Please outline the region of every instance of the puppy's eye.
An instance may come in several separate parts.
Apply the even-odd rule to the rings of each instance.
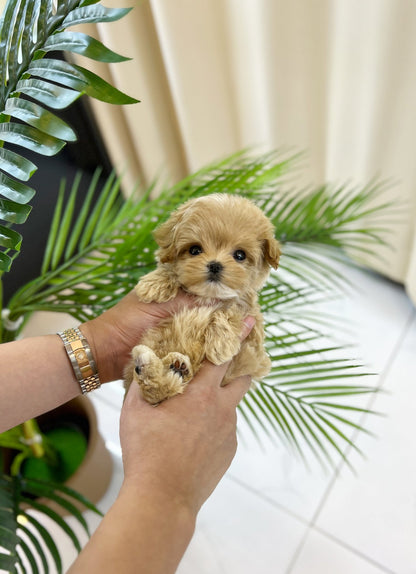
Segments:
[[[197,245],[192,245],[189,249],[189,253],[194,256],[201,254],[203,251],[202,247],[201,246],[196,244]]]
[[[236,250],[233,254],[233,258],[237,261],[242,261],[246,259],[246,254],[244,250]]]

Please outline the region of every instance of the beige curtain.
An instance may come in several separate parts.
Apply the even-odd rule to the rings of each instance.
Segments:
[[[416,0],[193,0],[140,0],[128,17],[117,23],[100,25],[95,32],[111,48],[132,57],[132,61],[106,68],[107,77],[121,89],[141,100],[140,104],[115,109],[105,104],[94,103],[94,110],[114,163],[120,170],[128,166],[129,182],[139,178],[146,183],[159,174],[175,181],[208,162],[247,146],[265,150],[285,146],[308,151],[308,165],[299,184],[350,181],[360,184],[367,183],[374,175],[399,182],[388,192],[388,198],[405,206],[392,236],[394,251],[380,250],[385,261],[369,261],[370,265],[393,279],[404,283],[416,303],[416,34]],[[121,6],[118,0],[107,0],[106,5]]]

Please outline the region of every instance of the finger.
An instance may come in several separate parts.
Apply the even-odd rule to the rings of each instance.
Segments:
[[[220,387],[231,362],[231,360],[221,365],[215,365],[207,360],[205,360],[197,376],[204,380],[205,384],[209,384]],[[254,326],[256,321],[253,316],[247,316],[243,321],[242,329],[240,335],[240,340],[243,341],[249,334]]]
[[[238,405],[245,395],[250,389],[252,380],[250,376],[247,375],[238,377],[230,381],[223,387],[222,393],[236,406]]]
[[[127,392],[123,405],[123,407],[136,409],[144,406],[149,404],[144,399],[141,392],[138,384],[133,381],[130,386]]]
[[[207,360],[205,360],[202,365],[198,373],[195,377],[190,387],[190,388],[194,388],[194,383],[197,383],[199,378],[202,384],[215,387],[220,387],[229,366],[229,362],[225,363],[221,365],[215,365]]]
[[[162,308],[168,310],[170,314],[175,314],[180,311],[184,309],[189,309],[198,305],[196,298],[190,294],[182,290],[179,290],[176,296],[172,299],[164,303],[158,303],[157,305]]]

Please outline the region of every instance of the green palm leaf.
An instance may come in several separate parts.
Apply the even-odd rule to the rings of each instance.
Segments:
[[[355,448],[352,439],[355,430],[366,431],[357,416],[371,411],[357,400],[376,391],[373,387],[361,384],[360,380],[368,375],[360,364],[345,356],[346,350],[344,346],[322,346],[322,335],[314,325],[310,328],[304,326],[303,330],[297,330],[292,321],[286,329],[284,312],[277,323],[266,311],[265,316],[266,344],[272,363],[271,373],[261,381],[257,382],[255,387],[239,405],[239,409],[245,420],[251,416],[269,437],[277,438],[293,450],[303,459],[307,458],[308,451],[325,466],[335,464],[336,455],[345,458],[345,450],[347,446]]]
[[[81,212],[76,221],[73,216],[73,208],[80,181],[75,179],[67,206],[63,208],[64,188],[61,188],[45,253],[41,276],[18,291],[9,302],[11,320],[33,310],[64,310],[83,320],[112,305],[132,288],[139,278],[154,266],[154,250],[156,246],[152,236],[153,229],[179,204],[191,197],[222,190],[254,196],[259,188],[275,183],[289,170],[296,158],[273,159],[269,156],[253,159],[238,154],[220,163],[203,169],[174,186],[165,190],[153,201],[148,200],[152,190],[152,186],[142,194],[140,198],[122,199],[119,194],[120,180],[113,175],[108,180],[92,208],[92,199],[96,192],[98,173],[93,179]]]
[[[155,245],[152,235],[155,226],[168,216],[173,209],[188,198],[220,191],[239,193],[255,200],[271,214],[277,230],[277,236],[283,243],[282,267],[277,274],[272,274],[261,295],[262,309],[279,315],[279,323],[283,313],[294,321],[294,312],[301,302],[315,301],[342,282],[343,278],[327,260],[312,254],[319,248],[326,250],[337,259],[343,257],[342,240],[338,235],[349,233],[353,237],[358,251],[365,235],[365,246],[370,242],[362,230],[348,230],[354,208],[335,210],[338,200],[327,193],[324,200],[322,189],[296,200],[290,200],[293,212],[300,213],[303,205],[310,209],[317,204],[316,196],[327,204],[326,212],[337,213],[332,218],[330,228],[326,220],[321,220],[321,230],[314,224],[313,231],[303,233],[302,238],[297,237],[298,214],[292,221],[283,206],[286,200],[285,192],[280,189],[281,182],[297,162],[297,157],[283,158],[271,155],[253,158],[244,154],[237,154],[225,160],[207,167],[160,193],[157,198],[147,201],[152,189],[148,189],[140,198],[121,199],[119,192],[120,181],[112,175],[100,193],[98,200],[92,208],[92,199],[96,193],[98,174],[93,178],[80,215],[75,221],[73,209],[80,179],[75,179],[67,206],[63,206],[63,187],[60,192],[42,269],[42,276],[27,285],[15,294],[9,305],[12,321],[32,310],[65,310],[82,321],[112,305],[135,285],[138,279],[153,266]],[[358,202],[368,211],[366,202],[372,201],[376,188],[358,194]],[[374,244],[379,238],[374,233]],[[351,196],[348,203],[354,206]],[[284,212],[284,222],[279,220]]]
[[[46,528],[42,524],[40,521],[35,518],[32,514],[23,511],[22,515],[35,530],[37,536],[40,541],[42,541],[48,550],[54,562],[58,574],[62,574],[63,571],[62,566],[62,562],[59,551],[52,537]],[[45,573],[49,571],[46,569]]]
[[[121,62],[127,59],[105,47],[102,43],[81,32],[66,31],[66,27],[89,22],[112,22],[125,16],[130,9],[108,9],[95,2],[79,0],[60,0],[55,7],[51,0],[8,0],[0,22],[0,153],[1,164],[0,179],[0,272],[9,270],[13,260],[21,246],[21,235],[9,231],[9,223],[24,223],[30,212],[29,202],[35,191],[21,182],[29,179],[36,169],[35,165],[18,153],[7,149],[7,143],[48,156],[57,154],[67,142],[76,140],[76,136],[72,128],[47,108],[59,110],[70,105],[83,94],[114,104],[130,104],[138,101],[121,92],[88,70],[56,59],[43,57],[50,51],[58,50],[75,53],[103,62]]]
[[[47,557],[44,548],[46,548],[55,564],[58,572],[62,572],[62,564],[59,552],[51,535],[43,524],[41,518],[35,518],[28,509],[32,508],[51,519],[54,524],[58,525],[73,543],[77,551],[81,551],[81,543],[75,530],[54,510],[45,503],[40,503],[39,499],[51,501],[67,511],[74,517],[89,536],[89,531],[87,523],[79,507],[101,514],[86,498],[68,487],[43,481],[18,477],[11,478],[5,475],[0,477],[0,568],[4,569],[9,572],[14,572],[18,563],[23,568],[22,559],[23,555],[27,559],[33,572],[48,572]],[[36,555],[40,558],[42,570],[37,566]]]
[[[308,449],[324,464],[330,463],[351,445],[351,432],[361,427],[356,418],[358,413],[367,412],[365,405],[354,406],[351,401],[372,393],[374,389],[361,383],[364,374],[362,366],[348,358],[348,350],[338,343],[329,342],[325,329],[334,324],[334,318],[313,312],[313,305],[336,295],[338,287],[345,283],[343,275],[335,271],[328,254],[336,260],[346,258],[343,248],[345,237],[351,238],[356,250],[369,249],[381,240],[370,224],[367,229],[353,227],[363,213],[379,218],[387,208],[383,203],[379,211],[371,206],[378,186],[368,186],[363,190],[350,190],[341,186],[334,194],[323,187],[296,198],[287,196],[282,183],[297,159],[270,155],[253,158],[245,154],[238,154],[201,170],[149,201],[151,188],[139,198],[121,199],[119,192],[120,180],[111,175],[93,204],[99,173],[93,178],[81,214],[75,219],[74,208],[80,178],[75,179],[67,203],[63,202],[64,186],[60,190],[41,275],[16,293],[9,303],[12,321],[34,310],[65,311],[81,321],[93,317],[112,305],[132,288],[140,277],[154,266],[154,243],[152,233],[156,225],[165,219],[176,206],[189,198],[220,191],[242,194],[256,201],[272,219],[283,245],[282,268],[271,275],[259,298],[265,317],[266,346],[272,361],[272,371],[240,405],[240,412],[254,432],[279,438],[304,457]],[[326,257],[319,255],[322,248]]]
[[[42,565],[43,571],[46,572],[48,571],[48,564],[46,555],[44,550],[38,539],[29,528],[19,523],[19,528],[22,533],[30,542],[36,553],[36,555],[40,558]],[[21,536],[20,541],[24,540],[24,536]],[[36,570],[39,572],[39,569]]]
[[[353,247],[356,253],[372,250],[381,240],[379,221],[386,211],[386,203],[375,209],[373,202],[378,189],[374,184],[358,191],[341,187],[334,191],[322,186],[299,197],[286,193],[284,182],[298,158],[272,155],[253,157],[241,152],[202,169],[150,199],[154,186],[126,200],[120,195],[120,180],[113,173],[98,191],[99,171],[92,179],[80,212],[76,217],[74,207],[79,190],[80,176],[75,177],[67,200],[64,200],[66,183],[62,183],[54,213],[40,276],[22,287],[9,302],[10,319],[27,318],[32,311],[47,310],[67,312],[82,321],[101,313],[114,304],[133,287],[140,277],[154,267],[155,244],[151,232],[180,204],[190,198],[216,192],[238,193],[256,201],[272,219],[283,247],[281,270],[271,275],[260,296],[265,321],[266,347],[272,362],[271,372],[240,403],[239,410],[249,429],[262,441],[265,435],[286,445],[307,462],[309,452],[326,467],[345,457],[347,449],[355,448],[353,437],[357,431],[365,431],[362,418],[371,411],[363,401],[375,389],[362,383],[366,374],[359,363],[349,357],[349,349],[328,337],[326,330],[335,320],[313,311],[313,305],[336,295],[345,282],[343,275],[335,270],[332,262],[346,261],[345,246]],[[20,509],[29,522],[27,530],[18,526],[16,515],[20,502],[32,495],[49,498],[69,510],[85,530],[86,524],[76,507],[77,503],[89,504],[76,494],[61,487],[6,477],[0,480],[0,543],[7,551],[0,554],[0,564],[12,569],[24,553],[31,563],[37,554],[44,568],[46,556],[39,551],[38,544],[46,547],[58,571],[63,571],[56,545],[43,525],[29,513]],[[65,530],[58,517],[35,501],[35,505]],[[31,196],[29,190],[25,194],[9,195],[3,202]],[[19,333],[5,330],[4,340],[14,339]],[[76,534],[67,532],[74,544],[79,545]],[[19,238],[4,235],[10,244]],[[361,219],[365,214],[367,227],[363,227]],[[12,433],[3,439],[14,442]]]

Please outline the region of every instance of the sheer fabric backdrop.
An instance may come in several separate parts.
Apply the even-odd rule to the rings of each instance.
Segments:
[[[416,0],[235,0],[149,0],[135,3],[134,9],[125,19],[110,25],[101,25],[92,32],[115,50],[133,58],[130,62],[107,67],[108,78],[122,90],[141,100],[140,104],[118,108],[93,102],[95,114],[115,165],[121,170],[127,167],[126,188],[138,179],[149,184],[158,174],[174,182],[207,163],[248,146],[262,151],[283,147],[307,151],[307,163],[298,182],[300,188],[307,184],[354,182],[361,186],[376,176],[397,181],[384,197],[404,207],[388,238],[394,249],[379,248],[382,259],[370,259],[368,264],[394,280],[403,282],[411,297],[416,301]],[[106,6],[121,6],[119,0],[106,0]]]

